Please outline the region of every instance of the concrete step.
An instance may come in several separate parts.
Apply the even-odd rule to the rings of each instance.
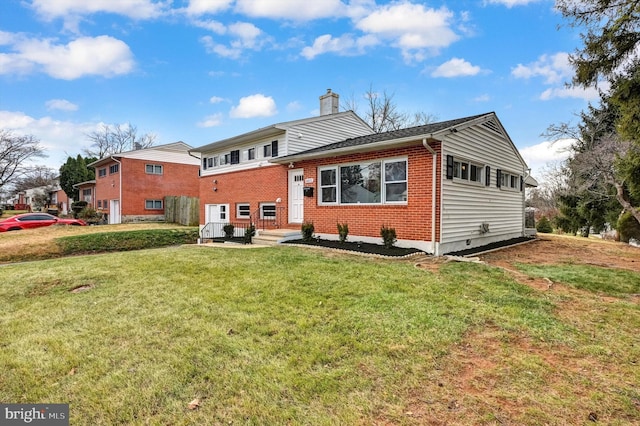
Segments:
[[[266,230],[258,230],[252,240],[254,244],[275,245],[288,240],[298,239],[302,238],[301,231],[296,229],[270,229]]]

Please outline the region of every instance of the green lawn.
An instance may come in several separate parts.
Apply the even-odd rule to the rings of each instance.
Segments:
[[[541,293],[517,283],[500,270],[476,264],[446,264],[436,274],[415,268],[410,261],[390,261],[324,253],[293,247],[234,249],[185,246],[170,248],[74,257],[0,267],[0,401],[69,403],[72,425],[160,424],[164,425],[209,424],[436,424],[444,419],[450,424],[586,424],[589,411],[596,411],[606,424],[628,424],[639,416],[640,309],[624,298],[608,303],[607,312],[586,312],[597,300]],[[484,351],[486,360],[504,356],[466,381],[461,373],[469,355]],[[583,309],[569,320],[561,311],[569,302]],[[625,322],[600,334],[597,327],[600,320]],[[587,371],[569,371],[562,363],[583,365]],[[189,411],[187,404],[197,398],[200,408]],[[490,331],[491,340],[477,339]],[[81,285],[86,291],[70,292]]]

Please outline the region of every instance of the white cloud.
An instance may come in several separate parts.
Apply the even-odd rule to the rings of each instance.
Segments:
[[[41,71],[55,78],[67,80],[71,80],[90,75],[109,77],[130,73],[134,68],[133,55],[127,44],[122,41],[109,36],[87,37],[80,37],[66,44],[55,44],[53,40],[47,39],[31,39],[20,36],[15,39],[12,47],[13,53],[0,53],[0,73],[9,74],[26,74],[36,71]]]
[[[198,125],[196,126],[205,128],[214,127],[218,126],[222,124],[222,114],[218,113],[216,114],[210,115],[206,117],[201,121],[196,124]]]
[[[212,96],[209,100],[210,103],[213,104],[219,103],[224,101],[224,98],[216,96]]]
[[[496,4],[503,5],[509,8],[511,8],[515,6],[526,6],[526,5],[540,1],[541,0],[484,0],[489,4]]]
[[[526,65],[519,64],[512,70],[511,74],[517,78],[528,79],[536,77],[543,77],[546,84],[555,84],[564,82],[572,77],[574,71],[569,61],[569,54],[565,52],[559,52],[552,55],[543,55],[539,57],[537,61]]]
[[[22,112],[6,111],[0,111],[0,127],[22,135],[32,135],[39,139],[48,157],[34,160],[33,165],[41,165],[57,169],[65,162],[68,156],[74,156],[81,154],[82,148],[88,148],[91,142],[87,140],[86,135],[99,129],[101,123],[79,123],[56,120],[48,116],[37,118],[29,116]]]
[[[570,82],[575,71],[569,61],[569,54],[565,52],[560,52],[553,55],[543,55],[539,57],[537,61],[526,65],[519,64],[510,72],[513,77],[526,80],[541,77],[545,85],[552,86],[544,90],[539,97],[540,100],[550,100],[556,98],[575,98],[589,101],[599,99],[599,89],[606,92],[609,88],[608,82],[600,82],[597,87],[592,87],[586,88],[567,86],[566,82]]]
[[[357,28],[365,32],[391,41],[394,46],[402,50],[403,55],[406,61],[423,60],[429,54],[435,54],[442,48],[449,46],[460,38],[451,28],[454,15],[448,8],[442,7],[438,9],[428,8],[421,4],[414,4],[407,1],[402,1],[379,7],[356,23]]]
[[[190,0],[187,8],[186,9],[186,13],[190,15],[215,14],[225,10],[233,3],[233,0]]]
[[[78,106],[65,99],[53,99],[46,102],[47,109],[51,110],[74,111],[78,111]]]
[[[346,34],[336,38],[329,34],[325,34],[316,38],[312,46],[308,46],[302,49],[301,54],[305,58],[310,60],[321,54],[328,53],[335,53],[344,56],[362,54],[366,49],[379,43],[378,39],[371,35],[355,38],[351,34]]]
[[[594,87],[585,88],[579,87],[557,87],[546,89],[540,96],[540,100],[550,100],[556,98],[573,98],[582,99],[588,101],[596,100],[600,98],[600,95],[598,89]],[[607,82],[600,84],[599,88],[606,92],[610,85]]]
[[[561,139],[557,141],[546,141],[530,146],[518,149],[527,164],[532,170],[532,176],[538,180],[544,173],[544,169],[550,165],[557,164],[567,159],[571,153],[571,146],[575,143],[575,139]]]
[[[262,94],[256,94],[241,98],[238,105],[231,108],[230,117],[235,118],[269,117],[275,115],[277,112],[276,104],[273,98]]]
[[[210,36],[204,36],[200,39],[208,53],[212,53],[224,57],[234,59],[239,59],[246,50],[251,50],[258,51],[271,40],[260,29],[251,23],[241,22],[237,22],[225,27],[211,27],[210,29],[215,30],[218,34],[231,36],[231,40],[228,45],[219,42]]]
[[[491,100],[491,98],[489,94],[483,94],[478,96],[473,99],[474,102],[487,102]]]
[[[77,15],[88,15],[103,12],[118,14],[126,16],[135,19],[148,19],[157,17],[163,14],[166,3],[150,0],[44,0],[32,0],[31,7],[43,18],[49,20]]]
[[[463,59],[457,58],[453,58],[439,66],[431,73],[431,77],[443,77],[448,78],[466,76],[474,76],[481,72],[481,68],[479,66],[475,66]]]
[[[324,18],[333,18],[343,16],[347,13],[347,7],[339,0],[271,0],[267,1],[261,0],[237,0],[235,8],[237,12],[253,17],[280,19],[282,18],[295,21],[306,21]]]

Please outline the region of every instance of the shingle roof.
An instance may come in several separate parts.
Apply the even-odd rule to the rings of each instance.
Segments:
[[[481,114],[457,119],[434,123],[402,129],[382,133],[378,133],[352,138],[346,139],[342,141],[311,149],[293,155],[298,156],[345,148],[353,147],[391,140],[434,133],[444,130],[448,128],[452,128],[464,123],[492,113]]]

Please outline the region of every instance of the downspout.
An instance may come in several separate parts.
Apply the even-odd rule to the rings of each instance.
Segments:
[[[431,223],[432,251],[432,255],[436,256],[436,204],[437,196],[436,198],[437,184],[437,152],[427,143],[427,139],[423,137],[422,143],[425,148],[432,154],[432,212]]]
[[[522,186],[523,184],[522,193],[522,204],[523,212],[522,210],[523,215],[522,226],[522,236],[526,236],[526,206],[525,208],[526,202],[526,180],[531,174],[531,168],[529,168],[523,172],[523,181]]]
[[[123,202],[122,197],[122,186],[123,176],[122,178],[123,172],[122,163],[114,157],[112,155],[111,159],[117,163],[118,163],[119,167],[119,195],[118,210],[119,210],[118,214],[120,222],[118,223],[122,223],[122,206]]]

